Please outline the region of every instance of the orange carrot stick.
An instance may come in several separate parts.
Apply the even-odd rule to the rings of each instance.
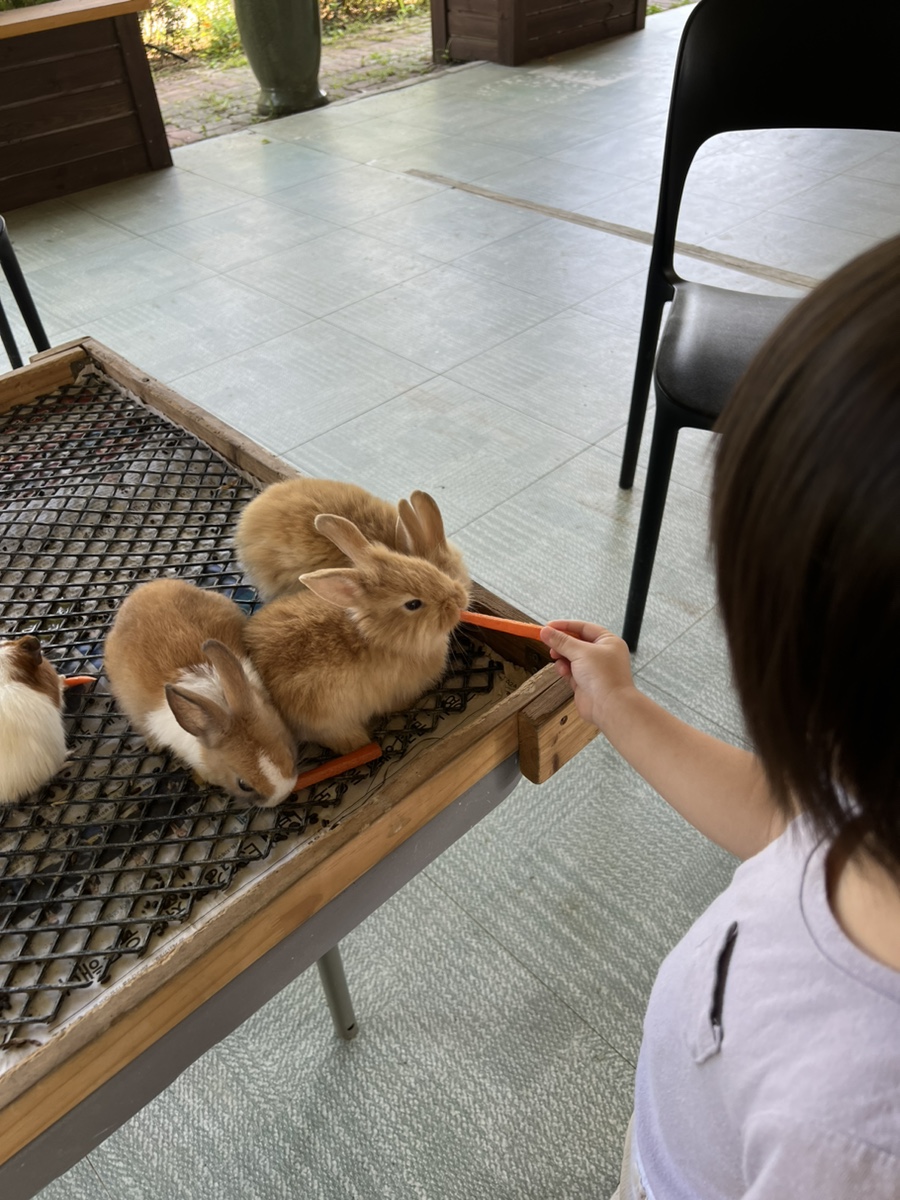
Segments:
[[[68,677],[63,677],[63,687],[68,688],[96,682],[96,677],[92,676],[72,676]]]
[[[540,625],[463,610],[460,615],[462,622],[534,640],[540,640]]]
[[[298,792],[314,784],[339,775],[353,768],[375,760],[382,755],[381,747],[375,742],[371,742],[353,751],[337,757],[298,775],[293,791]]]

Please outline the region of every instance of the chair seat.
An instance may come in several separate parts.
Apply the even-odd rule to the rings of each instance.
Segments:
[[[760,347],[795,303],[796,299],[738,292],[684,281],[678,284],[660,340],[655,370],[656,384],[671,401],[705,418],[712,424],[721,411],[744,370]]]

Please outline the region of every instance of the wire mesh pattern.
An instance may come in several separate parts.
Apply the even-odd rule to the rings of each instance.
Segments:
[[[235,561],[232,537],[237,515],[258,489],[199,439],[150,410],[92,367],[75,384],[0,414],[0,637],[35,634],[59,673],[95,675],[97,683],[68,691],[66,722],[71,757],[53,782],[18,806],[0,806],[0,1049],[24,1045],[56,1019],[67,996],[106,982],[119,960],[144,955],[191,917],[198,900],[225,889],[243,870],[265,859],[277,843],[319,835],[365,799],[378,776],[442,725],[505,686],[504,663],[463,633],[456,636],[446,678],[411,711],[386,717],[374,734],[384,758],[316,786],[274,810],[249,807],[212,788],[200,788],[187,772],[164,754],[152,753],[116,709],[102,674],[103,640],[121,600],[137,583],[167,574],[228,594],[250,613],[258,602]],[[329,756],[312,746],[301,770]]]

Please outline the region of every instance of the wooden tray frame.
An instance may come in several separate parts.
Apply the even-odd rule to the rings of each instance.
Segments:
[[[479,629],[478,635],[502,656],[534,673],[516,690],[406,763],[366,804],[319,839],[288,854],[249,887],[237,887],[202,923],[169,941],[33,1052],[0,1076],[0,1167],[297,929],[499,765],[517,754],[520,772],[533,782],[544,782],[597,734],[577,716],[569,685],[558,677],[543,645]],[[0,413],[69,383],[91,362],[151,408],[198,437],[242,472],[265,484],[300,474],[278,458],[203,411],[92,338],[85,338],[37,355],[30,364],[0,377]],[[476,584],[473,608],[523,620],[529,618]]]

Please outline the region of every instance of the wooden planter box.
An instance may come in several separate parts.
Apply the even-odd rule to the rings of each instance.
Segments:
[[[59,912],[37,942],[23,940],[0,982],[0,1018],[28,992],[63,988],[53,1016],[34,1015],[0,1050],[0,1194],[7,1200],[27,1198],[92,1148],[202,1053],[327,950],[510,792],[521,775],[541,784],[584,747],[597,732],[579,719],[568,683],[558,677],[544,644],[478,629],[476,653],[502,672],[488,688],[470,678],[466,705],[447,704],[449,678],[437,690],[440,718],[430,727],[415,719],[416,743],[394,744],[380,762],[335,780],[327,801],[313,789],[274,810],[251,810],[245,826],[191,827],[219,800],[184,779],[177,794],[167,765],[145,767],[146,749],[135,751],[102,677],[96,633],[136,580],[168,572],[209,571],[231,561],[233,523],[223,514],[236,496],[298,472],[90,338],[37,355],[30,365],[0,376],[0,493],[15,531],[0,547],[0,583],[9,592],[3,613],[7,633],[17,623],[44,636],[39,622],[50,622],[46,652],[68,674],[64,645],[70,642],[95,670],[97,682],[70,717],[71,767],[34,798],[0,813],[0,911],[6,912],[0,932],[24,938],[44,922],[44,899],[20,888],[40,889],[58,870],[47,857],[65,850],[64,878],[53,893]],[[171,859],[180,837],[224,837],[228,858]],[[86,515],[103,544],[90,545],[94,532],[57,547],[63,522],[42,523],[47,511]],[[472,608],[529,619],[476,584]],[[70,938],[97,920],[96,943],[48,945],[46,937]],[[147,826],[150,858],[134,857],[129,831]],[[194,492],[187,502],[168,480],[180,462]],[[230,860],[235,874],[209,891],[205,884]],[[241,814],[214,808],[201,820],[238,822]],[[142,909],[162,887],[177,905]],[[87,874],[91,887],[82,895],[69,877],[74,869]],[[170,539],[160,522],[184,521],[184,533]],[[26,823],[32,832],[29,863],[21,863]],[[124,885],[138,870],[150,872],[150,884]],[[10,909],[25,904],[25,924],[15,924]],[[106,898],[100,918],[76,907],[97,904]],[[129,522],[145,542],[123,541]],[[185,896],[197,892],[196,905],[177,912]],[[321,804],[326,819],[302,817]],[[121,938],[108,933],[114,922],[123,922]],[[212,537],[230,548],[223,560]],[[143,947],[138,927],[151,928]],[[52,553],[59,570],[42,560]]]
[[[0,213],[171,164],[165,131],[139,28],[137,12],[148,6],[148,0],[54,0],[46,4],[0,13]]]
[[[512,66],[610,37],[642,29],[645,21],[646,0],[431,0],[434,60],[442,61],[446,58],[457,61],[485,60]]]

